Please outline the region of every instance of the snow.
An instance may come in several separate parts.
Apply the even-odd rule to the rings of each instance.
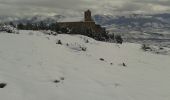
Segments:
[[[56,36],[46,35],[40,32],[34,31],[26,31],[22,30],[19,34],[14,34],[0,33],[0,83],[4,81],[8,85],[4,88],[0,88],[0,98],[3,100],[170,100],[170,86],[169,88],[170,81],[170,55],[166,55],[156,54],[149,52],[144,52],[141,48],[141,44],[128,43],[124,43],[121,45],[96,41],[88,37],[79,35],[73,35],[59,34]],[[80,46],[88,48],[86,51],[80,51],[71,47],[78,48]],[[62,45],[56,44],[57,40],[61,40]],[[59,80],[59,84],[52,81]],[[105,59],[101,62],[100,58]],[[121,65],[125,62],[126,66]],[[88,39],[88,43],[84,42]],[[69,46],[65,45],[69,43]],[[64,78],[64,80],[60,79]]]
[[[18,30],[12,26],[10,25],[0,25],[0,32],[4,32],[3,31],[5,32],[18,34]]]

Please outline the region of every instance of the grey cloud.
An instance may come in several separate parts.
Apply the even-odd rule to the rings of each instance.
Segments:
[[[121,12],[126,13],[144,12],[148,13],[157,12],[157,13],[164,12],[169,12],[170,10],[170,1],[168,0],[7,0],[0,0],[0,15],[18,15],[16,14],[25,15],[42,13],[46,14],[51,13],[65,14],[76,15],[82,14],[83,11],[87,9],[91,9],[93,12],[94,13],[123,13]],[[166,9],[161,9],[161,7],[166,7]],[[155,9],[158,5],[160,7],[156,9]],[[159,9],[158,10],[158,11],[155,10]]]
[[[152,4],[166,6],[170,6],[170,0],[134,0],[134,2],[136,2],[146,4]]]

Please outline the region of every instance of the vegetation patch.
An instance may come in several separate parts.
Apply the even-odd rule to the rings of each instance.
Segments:
[[[0,88],[2,88],[6,87],[7,84],[5,83],[0,83]]]

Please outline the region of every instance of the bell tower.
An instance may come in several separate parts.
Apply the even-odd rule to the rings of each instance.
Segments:
[[[91,16],[91,12],[92,11],[88,10],[84,12],[84,21],[86,22],[90,21],[93,21]]]

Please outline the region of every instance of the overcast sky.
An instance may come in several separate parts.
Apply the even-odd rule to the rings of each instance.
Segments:
[[[170,12],[170,0],[0,0],[0,15],[34,15],[39,14],[52,15],[56,14],[67,15],[81,15],[84,10],[88,9],[92,10],[93,14],[117,14],[136,13],[159,13]]]

